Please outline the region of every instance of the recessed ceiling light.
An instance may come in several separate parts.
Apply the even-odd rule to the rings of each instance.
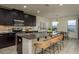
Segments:
[[[40,10],[37,10],[37,13],[40,13]]]
[[[63,6],[63,4],[60,4],[60,6]]]
[[[27,8],[27,6],[24,6],[24,8]]]

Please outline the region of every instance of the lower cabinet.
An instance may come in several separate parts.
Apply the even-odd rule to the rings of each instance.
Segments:
[[[0,32],[0,48],[4,48],[10,46],[15,45],[15,33],[3,33],[1,34]]]

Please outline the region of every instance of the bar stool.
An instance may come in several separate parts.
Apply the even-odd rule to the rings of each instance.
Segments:
[[[45,36],[45,39],[47,39],[47,36]]]
[[[38,37],[37,40],[38,41],[41,39]]]

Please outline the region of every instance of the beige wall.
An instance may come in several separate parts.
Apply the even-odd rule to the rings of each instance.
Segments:
[[[36,16],[36,26],[34,27],[37,31],[38,29],[39,31],[40,23],[44,23],[47,29],[49,28],[50,24],[50,19],[44,17],[38,16]]]

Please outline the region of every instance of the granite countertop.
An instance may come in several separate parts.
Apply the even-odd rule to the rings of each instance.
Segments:
[[[20,36],[27,39],[35,39],[36,37],[37,36],[33,33],[16,33],[17,36]]]
[[[4,34],[13,33],[15,32],[0,32],[0,34]]]
[[[40,33],[32,33],[20,32],[21,33],[16,33],[17,36],[20,36],[24,38],[32,40],[33,39],[37,39],[39,36],[40,38],[42,37],[40,36],[45,37],[45,34],[43,33],[44,34]],[[59,35],[59,33],[55,34],[51,34],[54,36]]]

